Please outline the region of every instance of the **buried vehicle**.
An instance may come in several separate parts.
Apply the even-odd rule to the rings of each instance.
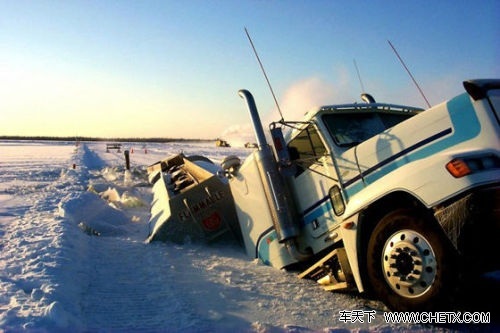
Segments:
[[[219,168],[206,158],[199,156],[186,157],[182,153],[168,158],[148,167],[149,182],[153,184],[153,202],[151,208],[151,215],[150,224],[154,227],[148,238],[148,242],[156,240],[170,241],[180,243],[187,240],[192,241],[206,240],[210,241],[229,236],[239,238],[239,229],[234,205],[227,180],[216,175]]]
[[[277,268],[303,268],[298,277],[314,279],[327,290],[342,290],[373,291],[389,308],[401,311],[434,310],[443,308],[453,294],[463,272],[475,274],[500,269],[495,243],[500,227],[500,80],[473,80],[464,82],[465,93],[426,110],[405,106],[377,103],[368,95],[364,96],[365,103],[325,106],[307,114],[304,120],[275,122],[270,124],[273,149],[268,145],[252,95],[244,89],[238,93],[246,100],[256,134],[258,148],[240,165],[236,157],[228,157],[222,164],[222,170],[207,176],[223,188],[218,196],[201,181],[191,180],[191,190],[198,188],[198,205],[182,188],[175,193],[172,180],[174,169],[168,171],[171,161],[162,161],[150,167],[150,178],[155,196],[152,213],[155,226],[149,238],[163,240],[178,239],[187,235],[168,235],[169,224],[184,225],[188,219],[183,214],[193,218],[195,209],[204,212],[204,217],[190,219],[190,223],[198,224],[193,233],[197,235],[209,225],[217,234],[227,232],[242,238],[246,251],[249,255]],[[283,134],[286,126],[292,129]]]

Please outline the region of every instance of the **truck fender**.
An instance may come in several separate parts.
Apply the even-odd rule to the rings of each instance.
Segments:
[[[359,267],[358,252],[358,219],[359,215],[356,214],[343,222],[341,226],[338,230],[343,241],[344,246],[349,263],[357,288],[360,293],[364,291]]]

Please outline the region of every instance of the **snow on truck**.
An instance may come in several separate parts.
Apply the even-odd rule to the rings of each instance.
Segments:
[[[228,156],[218,168],[202,157],[173,156],[150,166],[148,170],[154,193],[149,241],[158,240],[181,241],[185,238],[211,240],[221,237],[235,237],[241,239],[247,254],[277,268],[302,268],[299,277],[313,279],[327,290],[373,291],[391,309],[402,311],[440,309],[453,293],[463,273],[476,273],[498,270],[500,265],[496,244],[500,226],[500,80],[472,80],[464,82],[466,93],[426,110],[412,107],[375,102],[370,95],[363,96],[366,103],[326,106],[308,113],[302,121],[280,121],[269,124],[272,147],[268,143],[252,96],[246,89],[238,92],[246,101],[255,130],[258,147],[242,164],[236,156]]]

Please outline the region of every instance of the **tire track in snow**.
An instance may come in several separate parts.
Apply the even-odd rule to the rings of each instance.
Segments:
[[[138,330],[143,331],[170,330],[179,331],[186,330],[197,325],[197,320],[187,304],[180,301],[184,298],[178,295],[179,289],[166,261],[165,254],[167,247],[163,246],[152,246],[124,237],[93,237],[91,244],[92,251],[90,255],[92,263],[92,269],[88,289],[82,300],[83,314],[87,319],[86,326],[90,331],[111,330]]]
[[[48,316],[50,304],[57,295],[53,287],[54,277],[60,269],[61,229],[60,219],[53,214],[61,197],[60,189],[66,185],[65,170],[70,166],[69,159],[74,158],[74,147],[66,144],[59,144],[54,147],[42,144],[34,148],[29,146],[28,151],[37,152],[50,152],[51,154],[40,153],[30,157],[29,162],[24,162],[25,155],[8,154],[0,166],[0,180],[3,184],[1,192],[12,200],[4,215],[9,217],[8,223],[2,224],[0,234],[2,241],[0,256],[0,327],[16,331],[22,328],[28,329],[34,325],[42,322],[49,326],[53,324]]]

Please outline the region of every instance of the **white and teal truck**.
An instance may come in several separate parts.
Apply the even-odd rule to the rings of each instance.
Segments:
[[[461,276],[500,269],[500,262],[496,245],[500,227],[500,80],[466,80],[464,94],[425,110],[412,107],[375,102],[371,96],[365,95],[365,103],[325,106],[310,112],[300,121],[279,121],[270,124],[271,146],[267,141],[252,95],[244,89],[238,93],[246,100],[254,127],[258,146],[242,164],[234,157],[228,157],[221,165],[224,171],[212,174],[218,181],[212,189],[193,178],[189,189],[178,189],[177,193],[165,191],[174,186],[168,168],[173,165],[166,160],[150,167],[150,177],[156,189],[152,231],[149,240],[168,238],[168,225],[187,224],[188,217],[202,229],[218,236],[217,228],[230,231],[240,237],[249,255],[277,268],[301,268],[299,277],[314,279],[327,290],[342,290],[373,291],[389,308],[401,311],[440,309],[453,293]],[[198,192],[196,202],[204,202],[203,206],[190,207],[189,191]],[[184,174],[194,174],[195,163],[186,162]],[[181,196],[178,208],[162,208]],[[181,164],[173,167],[178,173]],[[216,208],[223,201],[225,208]]]

